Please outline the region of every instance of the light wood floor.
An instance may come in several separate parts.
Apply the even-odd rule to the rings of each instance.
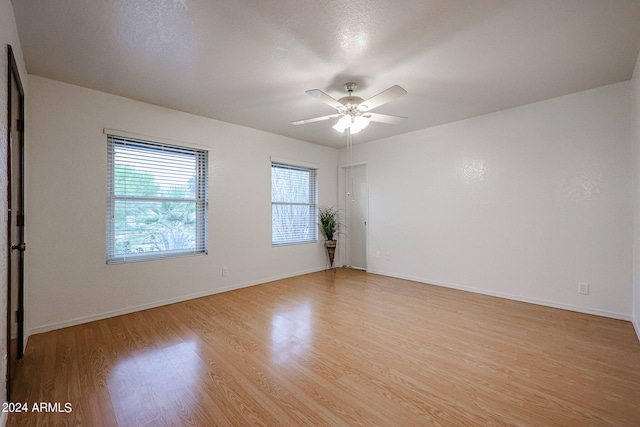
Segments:
[[[630,323],[479,295],[360,272],[341,270],[316,273],[42,334],[31,337],[19,373],[15,402],[26,402],[30,407],[39,402],[71,403],[71,413],[46,413],[10,414],[8,425],[82,425],[89,426],[186,425],[250,425],[411,426],[415,425],[640,426],[640,344]]]

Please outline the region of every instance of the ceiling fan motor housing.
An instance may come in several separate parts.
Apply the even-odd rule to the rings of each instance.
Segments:
[[[365,101],[361,97],[348,95],[350,96],[341,97],[338,101],[346,107],[337,110],[340,114],[348,114],[353,116],[359,112],[358,105]]]
[[[354,82],[349,82],[344,85],[344,89],[348,91],[349,95],[341,98],[338,101],[346,107],[343,109],[338,109],[338,112],[342,114],[347,114],[353,117],[357,115],[361,111],[358,109],[358,105],[364,102],[363,98],[357,96],[353,96],[352,93],[357,87],[357,84]]]

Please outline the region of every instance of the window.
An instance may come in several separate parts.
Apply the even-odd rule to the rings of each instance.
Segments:
[[[196,254],[206,254],[208,249],[207,228],[208,200],[208,151],[108,135],[107,222],[107,263],[113,263]]]
[[[316,219],[317,199],[316,170],[312,169],[276,163],[272,163],[271,173],[272,191],[272,245],[280,245],[313,242],[317,241],[317,223]]]

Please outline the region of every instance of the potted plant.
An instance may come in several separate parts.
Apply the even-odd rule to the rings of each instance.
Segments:
[[[338,210],[334,207],[320,207],[318,211],[318,224],[321,232],[326,239],[325,244],[329,258],[331,267],[333,267],[335,253],[337,242],[336,238],[340,231],[341,224]]]

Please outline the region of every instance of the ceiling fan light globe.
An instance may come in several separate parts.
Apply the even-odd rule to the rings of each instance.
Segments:
[[[342,126],[338,123],[332,127],[339,133],[344,133],[346,127]]]
[[[333,130],[334,128],[337,132],[341,133],[344,133],[344,130],[347,128],[342,127],[338,124],[337,124],[333,126]]]
[[[352,122],[350,126],[351,131],[351,135],[359,132],[368,126],[370,122],[368,118],[361,116],[357,116],[352,119]]]
[[[341,117],[338,121],[333,127],[337,132],[343,133],[347,127],[348,128],[351,124],[351,120],[350,116],[344,115],[346,116]]]
[[[362,116],[356,116],[353,120],[353,125],[351,126],[355,125],[361,128],[362,129],[366,128],[369,124],[370,123],[370,119],[366,117]]]

